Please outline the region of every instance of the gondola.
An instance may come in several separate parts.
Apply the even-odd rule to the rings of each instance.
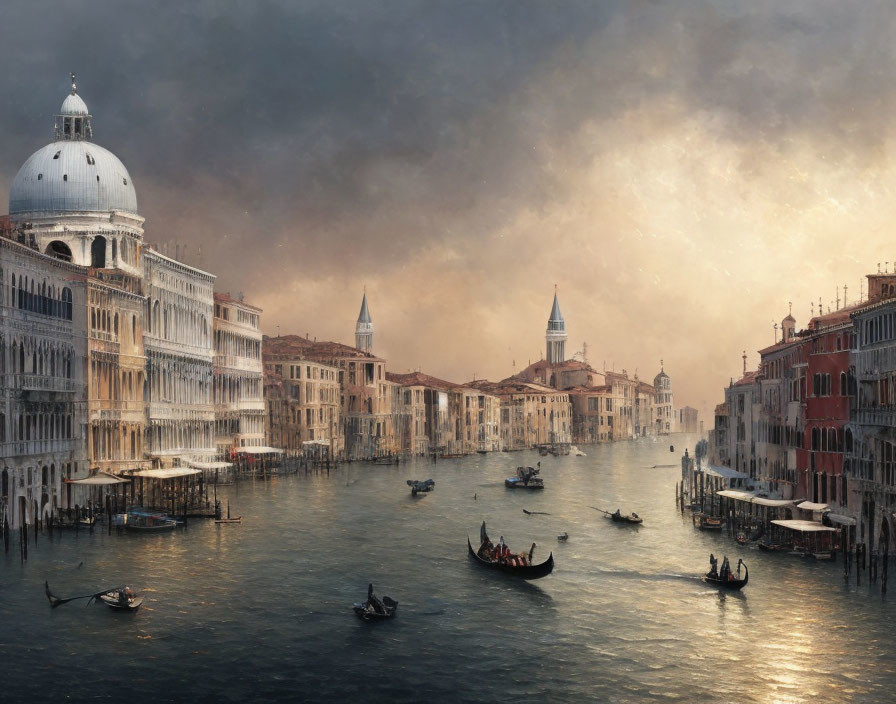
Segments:
[[[470,556],[480,565],[494,569],[510,575],[516,576],[528,580],[537,579],[546,576],[552,572],[554,565],[553,557],[551,553],[546,561],[537,565],[515,566],[494,561],[490,561],[480,557],[472,547],[468,536],[468,548]]]
[[[354,603],[352,608],[358,617],[365,621],[385,620],[394,617],[397,610],[398,602],[385,595],[381,601],[386,610],[386,613],[382,613],[375,610],[366,603]]]
[[[505,479],[505,486],[508,488],[522,488],[536,490],[544,488],[543,480],[538,476],[540,469],[529,467],[518,467],[516,476]]]
[[[760,550],[768,552],[788,552],[792,549],[790,545],[764,542],[759,542],[758,546]]]
[[[718,517],[708,516],[701,514],[696,514],[694,520],[696,527],[702,530],[721,530],[723,526],[722,519]]]
[[[134,595],[128,597],[127,604],[123,604],[119,598],[118,593],[114,592],[110,592],[99,595],[98,599],[114,610],[125,611],[135,611],[141,606],[144,600],[143,596]]]
[[[430,479],[424,480],[407,480],[407,485],[411,487],[411,492],[412,496],[416,496],[419,494],[424,494],[432,491],[434,487],[434,480]]]
[[[613,513],[608,515],[608,518],[614,522],[618,523],[634,525],[639,525],[643,523],[643,519],[635,513],[629,515],[625,515]]]
[[[709,573],[705,574],[702,579],[705,583],[722,588],[733,590],[739,590],[747,585],[749,577],[746,564],[741,561],[739,563],[744,569],[744,579],[723,579],[716,575]]]

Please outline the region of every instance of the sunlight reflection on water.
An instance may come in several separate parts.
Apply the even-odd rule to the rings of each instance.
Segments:
[[[22,698],[118,699],[125,692],[130,701],[179,701],[214,696],[218,701],[348,699],[486,701],[551,700],[781,702],[888,701],[896,680],[891,625],[895,608],[872,587],[843,587],[841,568],[738,547],[725,536],[699,533],[677,512],[672,495],[679,470],[652,466],[669,462],[668,442],[639,441],[585,448],[588,457],[541,458],[532,453],[498,454],[394,466],[349,465],[331,473],[242,482],[219,493],[245,521],[239,526],[194,520],[187,529],[165,535],[67,534],[41,538],[21,568],[14,550],[0,562],[0,651],[4,664],[4,688]],[[556,573],[535,583],[517,582],[475,566],[466,556],[466,536],[476,537],[481,520],[518,550],[537,542],[536,561],[554,552]],[[45,577],[60,596],[127,581],[149,597],[138,614],[122,614],[77,602],[50,610],[41,590]],[[720,593],[699,581],[710,552],[748,561],[752,580],[743,593]],[[401,603],[396,620],[366,625],[354,617],[349,605],[364,598],[368,581]],[[504,489],[502,481],[519,464],[541,461],[546,490],[535,493]],[[620,528],[589,506],[636,511],[646,519],[642,528]],[[404,480],[433,476],[436,491],[422,499],[411,500]],[[694,446],[679,436],[676,447]],[[522,508],[551,515],[526,515]],[[568,543],[555,537],[568,531]]]

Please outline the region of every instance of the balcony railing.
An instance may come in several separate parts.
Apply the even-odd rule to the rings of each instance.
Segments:
[[[237,411],[264,411],[265,407],[264,400],[260,399],[244,399],[242,400],[224,403],[216,403],[214,407],[216,412]]]
[[[855,418],[857,423],[865,425],[875,425],[887,427],[892,427],[896,426],[896,409],[882,408],[872,409],[866,408],[856,409]]]
[[[263,371],[263,367],[261,359],[256,359],[233,355],[227,355],[215,354],[213,362],[214,366],[220,368],[226,368],[244,371],[257,372],[260,376]]]
[[[7,374],[7,383],[9,387],[22,390],[33,391],[72,392],[76,391],[78,386],[74,380],[69,378],[31,374]]]
[[[51,439],[15,441],[0,443],[0,457],[10,457],[51,453],[60,452],[71,452],[81,440],[75,439],[58,439]]]

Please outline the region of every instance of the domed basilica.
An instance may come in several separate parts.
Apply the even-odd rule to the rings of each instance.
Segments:
[[[0,368],[7,381],[0,392],[0,521],[14,528],[40,521],[97,498],[98,487],[120,483],[126,488],[115,496],[123,503],[155,504],[171,491],[165,480],[175,476],[188,488],[204,470],[227,468],[229,457],[263,444],[264,407],[262,397],[260,310],[239,300],[213,293],[215,275],[169,257],[144,243],[144,219],[139,215],[135,186],[128,170],[113,153],[93,142],[93,118],[73,79],[54,122],[52,142],[34,152],[19,169],[10,187],[8,216],[0,216]]]

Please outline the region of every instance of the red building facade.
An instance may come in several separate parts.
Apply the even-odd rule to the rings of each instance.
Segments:
[[[812,319],[800,345],[800,356],[804,373],[798,375],[804,422],[804,428],[801,446],[797,451],[797,496],[814,502],[835,505],[845,504],[847,498],[842,480],[843,474],[844,431],[850,417],[850,391],[854,386],[850,371],[850,352],[854,339],[850,315],[858,307],[850,307]]]

